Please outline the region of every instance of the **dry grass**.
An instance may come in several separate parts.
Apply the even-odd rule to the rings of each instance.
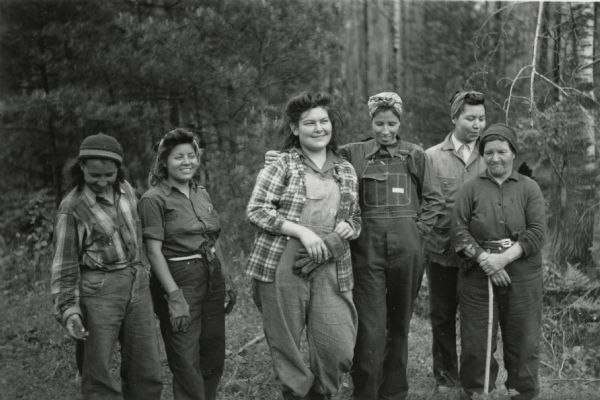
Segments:
[[[57,400],[78,398],[78,383],[75,378],[74,351],[73,344],[55,322],[51,314],[50,300],[45,282],[41,281],[28,290],[5,289],[0,300],[0,306],[3,310],[0,318],[0,399],[40,399]],[[233,313],[227,317],[227,347],[226,370],[222,380],[219,400],[274,400],[279,398],[278,386],[273,374],[268,348],[264,340],[259,340],[239,353],[241,348],[262,334],[261,320],[251,300],[247,279],[239,276],[237,280],[239,292],[238,303]],[[458,391],[442,394],[434,393],[430,351],[431,334],[426,316],[427,309],[424,291],[420,296],[417,313],[413,319],[410,338],[409,372],[411,385],[410,399],[459,399]],[[552,380],[553,370],[543,367],[542,372],[542,394],[539,398],[544,400],[587,399],[600,399],[600,382],[591,380],[592,376],[581,376],[580,379]],[[164,385],[163,400],[171,400],[171,376],[164,358]],[[337,400],[347,400],[351,398],[351,381],[347,379]],[[507,391],[499,390],[488,398],[509,399]],[[505,375],[500,375],[496,386],[501,388]]]

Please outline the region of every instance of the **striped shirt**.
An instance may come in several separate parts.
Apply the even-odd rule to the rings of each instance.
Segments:
[[[129,183],[123,182],[115,192],[114,204],[102,197],[97,195],[86,186],[82,190],[74,189],[63,199],[57,212],[54,233],[54,255],[51,266],[51,290],[57,319],[63,322],[73,313],[82,314],[79,305],[79,292],[80,268],[96,269],[106,271],[118,270],[133,264],[141,264],[144,259],[142,255],[141,225],[136,208],[137,201],[134,190]]]
[[[247,214],[250,221],[261,230],[256,235],[252,251],[249,257],[246,273],[257,280],[265,282],[273,282],[277,266],[288,239],[281,231],[284,220],[298,223],[306,198],[306,188],[304,182],[304,157],[298,149],[292,149],[288,152],[284,152],[278,160],[264,167],[258,175],[254,189],[247,207]],[[358,237],[361,228],[360,211],[358,203],[356,174],[351,164],[332,153],[327,153],[334,163],[333,179],[339,184],[341,197],[339,209],[336,216],[336,225],[343,221],[348,222],[355,230],[354,238]],[[349,246],[347,242],[345,256],[336,262],[338,283],[340,291],[346,291],[353,288],[353,280]]]

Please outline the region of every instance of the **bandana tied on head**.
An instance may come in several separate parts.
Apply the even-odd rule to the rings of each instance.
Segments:
[[[483,93],[475,91],[458,91],[453,94],[450,100],[450,114],[451,118],[457,118],[460,111],[464,105],[467,98],[476,103],[471,103],[467,102],[467,104],[483,104],[484,100],[484,96]]]
[[[399,116],[403,114],[402,101],[400,97],[397,93],[393,92],[383,92],[370,97],[367,104],[370,116],[372,118],[377,110],[381,107],[389,107],[394,109]]]

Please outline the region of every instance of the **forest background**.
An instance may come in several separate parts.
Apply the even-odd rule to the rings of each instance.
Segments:
[[[267,351],[249,357],[247,349],[260,344],[260,323],[247,299],[247,282],[242,269],[255,232],[245,219],[245,207],[266,150],[278,147],[277,127],[285,99],[298,92],[324,90],[334,95],[343,118],[342,142],[362,140],[370,134],[366,98],[381,91],[398,91],[406,105],[401,136],[426,148],[441,141],[451,129],[448,99],[458,88],[485,91],[488,122],[507,122],[517,129],[522,152],[516,165],[526,161],[544,192],[548,207],[549,238],[544,254],[545,283],[543,349],[543,376],[558,398],[577,398],[575,393],[597,394],[599,377],[600,247],[600,129],[597,124],[600,65],[600,2],[544,2],[359,0],[0,0],[0,24],[0,270],[2,319],[0,338],[0,398],[35,398],[43,390],[52,398],[68,398],[76,389],[62,383],[73,376],[72,345],[52,320],[48,288],[53,222],[56,206],[67,190],[62,173],[84,137],[101,131],[116,137],[123,145],[130,180],[141,193],[147,188],[147,175],[158,139],[172,127],[185,127],[199,134],[205,151],[202,160],[202,178],[222,218],[224,240],[235,261],[235,271],[242,295],[241,304],[227,323],[235,338],[229,342],[224,398],[271,398],[275,385],[263,384],[241,371],[248,367],[272,380]],[[427,336],[427,288],[424,284],[417,322]],[[419,354],[426,358],[430,348],[421,344]],[[422,368],[423,376],[431,368],[428,360]]]

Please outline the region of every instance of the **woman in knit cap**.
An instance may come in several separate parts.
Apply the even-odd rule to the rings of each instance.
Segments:
[[[352,374],[354,386],[354,400],[405,399],[408,393],[407,365],[408,357],[408,333],[415,302],[424,272],[422,248],[422,236],[431,229],[444,204],[439,186],[428,170],[424,149],[401,138],[403,110],[402,100],[398,94],[391,92],[383,92],[369,98],[367,106],[371,119],[372,139],[364,142],[351,143],[342,147],[340,154],[354,165],[359,181],[359,200],[363,221],[363,229],[358,239],[351,243],[355,281],[354,298],[358,313],[359,325]]]
[[[527,400],[535,398],[539,392],[538,370],[539,364],[539,340],[541,328],[542,296],[542,271],[540,250],[545,238],[545,203],[540,189],[535,181],[513,170],[513,163],[518,151],[516,135],[513,129],[503,124],[492,124],[485,130],[479,144],[479,151],[487,165],[486,171],[464,184],[457,198],[452,221],[452,244],[457,254],[466,260],[459,276],[459,301],[461,313],[461,354],[460,379],[462,387],[469,396],[481,392],[489,386],[493,390],[498,372],[498,364],[492,356],[489,381],[485,383],[488,306],[488,278],[493,285],[493,309],[492,354],[495,350],[498,324],[502,335],[505,368],[508,374],[506,387],[515,391],[511,399]]]
[[[153,271],[152,291],[155,311],[159,318],[161,331],[170,368],[173,374],[173,394],[175,400],[216,400],[218,384],[224,368],[225,344],[224,302],[226,295],[227,262],[217,240],[221,229],[218,216],[207,190],[198,184],[196,177],[200,162],[200,149],[198,139],[193,133],[177,127],[165,135],[158,146],[157,156],[150,174],[151,187],[143,196],[139,203],[139,208],[147,254]]]
[[[149,288],[149,274],[144,261],[141,228],[136,208],[137,200],[134,190],[124,178],[123,167],[123,148],[113,137],[100,133],[85,138],[81,144],[78,157],[69,169],[74,189],[62,200],[56,216],[54,235],[55,250],[51,268],[51,289],[57,318],[72,338],[83,342],[82,377],[81,382],[83,399],[137,399],[160,400],[162,390],[160,356]],[[111,360],[118,340],[121,350],[121,382],[114,379]]]

